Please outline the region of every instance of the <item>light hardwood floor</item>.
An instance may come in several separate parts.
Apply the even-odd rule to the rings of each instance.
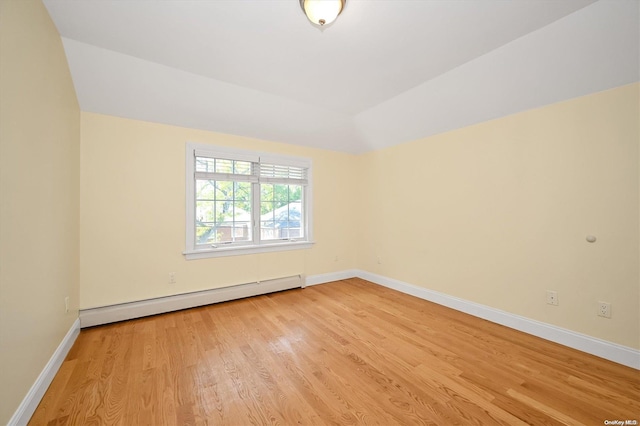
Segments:
[[[119,425],[254,424],[343,424],[430,424],[441,425],[506,424],[572,424],[603,425],[605,420],[640,420],[640,372],[421,300],[359,279],[349,280],[203,307],[83,330],[32,418],[30,424]]]

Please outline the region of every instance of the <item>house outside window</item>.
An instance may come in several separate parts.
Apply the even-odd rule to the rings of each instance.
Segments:
[[[311,161],[307,158],[284,156],[191,143],[186,144],[186,249],[184,253],[187,259],[193,259],[306,248],[312,246],[311,231]]]

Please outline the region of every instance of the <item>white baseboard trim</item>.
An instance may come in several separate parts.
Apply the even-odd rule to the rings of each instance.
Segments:
[[[513,314],[484,305],[462,299],[386,277],[357,269],[356,276],[371,282],[426,300],[520,331],[621,364],[640,370],[640,351],[632,348],[603,340],[531,319]]]
[[[83,328],[153,315],[217,303],[270,293],[289,289],[302,287],[303,280],[301,275],[281,278],[220,288],[132,302],[115,305],[80,310],[79,315],[81,328]]]
[[[357,277],[359,271],[355,270],[345,270],[343,271],[307,276],[305,282],[305,286],[309,286],[327,283]]]
[[[21,426],[27,424],[59,369],[66,356],[79,334],[80,328],[215,303],[305,286],[317,285],[356,277],[429,301],[535,336],[640,370],[640,351],[635,349],[513,314],[484,305],[462,299],[362,270],[354,269],[305,277],[297,276],[192,293],[98,308],[82,310],[40,374],[9,421],[7,426]]]
[[[27,424],[59,369],[65,358],[79,334],[80,330],[80,320],[76,319],[55,351],[13,415],[9,421],[7,426],[21,426]]]

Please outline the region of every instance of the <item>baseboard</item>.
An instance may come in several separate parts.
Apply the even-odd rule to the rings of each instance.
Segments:
[[[199,292],[85,310],[80,311],[81,328],[135,318],[231,300],[293,288],[316,285],[357,277],[411,295],[499,324],[618,363],[640,370],[640,351],[573,331],[510,313],[480,304],[362,270],[352,269],[304,277],[298,276]]]
[[[80,320],[76,319],[34,383],[8,423],[8,426],[21,426],[27,424],[59,369],[65,358],[79,334],[80,330]]]
[[[305,285],[309,286],[327,283],[356,277],[359,271],[355,270],[345,270],[343,271],[307,276],[305,281]]]
[[[369,272],[354,269],[305,277],[297,276],[179,295],[80,311],[80,316],[73,324],[9,421],[7,426],[21,426],[27,424],[80,332],[80,328],[117,321],[210,304],[299,287],[315,285],[356,277],[493,322],[517,330],[621,364],[640,370],[640,351],[635,349],[513,314],[493,308]]]
[[[254,296],[295,288],[302,288],[303,281],[300,275],[287,277],[208,290],[169,296],[114,305],[81,310],[79,314],[81,328],[94,326],[180,310]]]
[[[208,290],[120,304],[81,310],[79,314],[82,329],[83,328],[147,316],[232,300],[294,288],[316,285],[356,277],[358,270],[345,270],[332,273],[321,274],[303,277],[298,275],[291,277],[233,286],[218,289]]]
[[[603,340],[562,328],[510,313],[473,302],[451,296],[445,294],[365,271],[357,270],[356,274],[359,278],[426,300],[517,330],[618,363],[640,370],[640,351],[635,349]]]

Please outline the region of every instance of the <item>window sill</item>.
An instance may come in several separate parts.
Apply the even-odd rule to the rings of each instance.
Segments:
[[[293,242],[266,244],[259,245],[228,247],[223,247],[199,250],[192,250],[184,251],[183,254],[187,260],[192,260],[210,258],[244,255],[271,252],[286,251],[311,248],[315,242],[303,241],[298,242]]]

